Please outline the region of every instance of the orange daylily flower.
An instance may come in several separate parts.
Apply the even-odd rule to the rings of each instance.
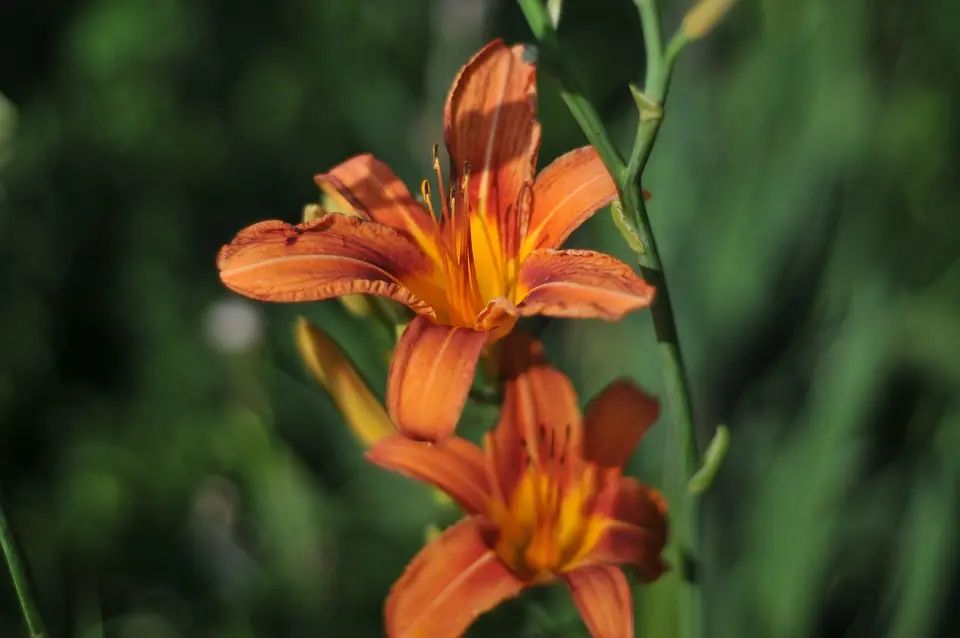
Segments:
[[[560,317],[616,319],[650,304],[655,291],[624,263],[608,255],[586,250],[557,250],[564,240],[593,213],[617,196],[615,184],[593,148],[584,146],[563,156],[535,175],[541,133],[536,116],[535,67],[523,59],[521,46],[508,47],[499,39],[487,45],[466,64],[455,80],[445,106],[445,139],[454,175],[447,191],[436,154],[433,161],[437,174],[436,206],[428,180],[421,184],[421,204],[387,166],[369,154],[357,156],[316,177],[317,184],[353,215],[331,214],[295,226],[276,220],[257,223],[241,231],[219,254],[218,263],[223,284],[246,296],[266,301],[305,302],[360,293],[380,295],[405,303],[417,313],[398,342],[389,373],[386,407],[400,431],[412,438],[437,441],[451,435],[462,412],[482,349],[507,334],[520,316],[542,314]]]
[[[621,566],[633,567],[641,581],[653,581],[667,569],[661,555],[667,540],[666,504],[660,494],[621,472],[635,445],[658,417],[659,403],[626,379],[614,382],[593,401],[582,419],[570,379],[544,362],[541,345],[524,333],[514,333],[504,343],[505,401],[498,427],[486,434],[482,448],[455,435],[436,444],[417,442],[397,434],[383,439],[366,454],[369,461],[443,489],[464,509],[467,517],[440,534],[416,556],[390,592],[384,611],[388,638],[459,637],[479,615],[530,586],[564,580],[591,634],[596,638],[633,638],[633,607],[631,590]]]

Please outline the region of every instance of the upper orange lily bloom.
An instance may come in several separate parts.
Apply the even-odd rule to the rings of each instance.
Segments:
[[[661,557],[667,538],[666,506],[660,494],[620,472],[641,437],[658,417],[658,402],[625,379],[612,384],[593,401],[582,420],[570,379],[544,362],[539,344],[523,333],[513,333],[505,346],[506,397],[499,425],[485,437],[482,449],[456,435],[434,445],[395,435],[383,439],[369,451],[366,458],[379,465],[433,485],[451,495],[468,515],[424,547],[389,593],[385,608],[386,635],[390,638],[444,638],[462,635],[477,616],[532,585],[564,580],[591,634],[596,638],[633,638],[632,592],[620,565],[632,566],[641,580],[653,581],[667,569]]]
[[[413,438],[437,441],[451,435],[463,409],[481,350],[509,332],[519,317],[533,314],[614,320],[650,304],[655,291],[624,263],[606,254],[583,250],[557,250],[564,240],[594,212],[617,196],[616,186],[595,151],[589,146],[569,152],[535,175],[541,132],[536,116],[535,67],[523,59],[522,46],[508,47],[499,39],[487,45],[466,64],[455,80],[445,106],[445,139],[454,175],[448,191],[435,153],[436,193],[427,180],[420,185],[424,203],[419,202],[387,166],[370,155],[359,155],[316,177],[317,184],[354,215],[332,214],[295,226],[273,219],[244,228],[218,255],[221,280],[237,293],[265,301],[306,302],[359,293],[382,295],[404,303],[418,313],[399,340],[391,365],[387,391],[387,410],[400,431]]]

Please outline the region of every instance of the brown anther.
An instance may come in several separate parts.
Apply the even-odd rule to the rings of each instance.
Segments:
[[[421,192],[424,202],[428,209],[431,215],[435,217],[435,214],[431,198],[431,189],[428,181],[424,179],[421,183]]]

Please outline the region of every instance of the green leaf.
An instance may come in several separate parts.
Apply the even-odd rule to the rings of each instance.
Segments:
[[[611,205],[611,212],[614,223],[630,248],[638,254],[645,254],[645,248],[639,233],[633,223],[625,214],[622,203],[616,199]]]
[[[688,491],[692,494],[701,494],[707,490],[721,466],[728,450],[730,438],[728,428],[724,425],[719,425],[705,452],[701,467],[691,478],[688,483]]]

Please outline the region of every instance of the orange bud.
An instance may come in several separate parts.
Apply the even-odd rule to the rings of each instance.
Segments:
[[[395,428],[382,403],[373,393],[357,372],[350,361],[331,338],[301,315],[295,322],[295,342],[301,357],[314,378],[328,391],[347,424],[361,443],[368,448],[385,436],[395,433]]]

